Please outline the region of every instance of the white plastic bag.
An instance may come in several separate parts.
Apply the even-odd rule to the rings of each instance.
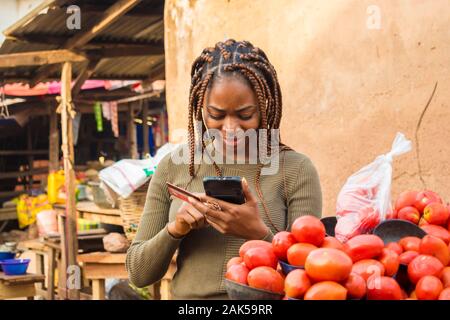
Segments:
[[[160,161],[169,153],[170,153],[178,147],[178,144],[166,143],[158,149],[155,157],[139,160],[126,159],[118,161],[111,166],[104,169],[99,172],[99,176],[102,183],[100,185],[105,192],[108,200],[112,204],[114,204],[117,197],[127,198],[138,188],[148,181],[154,173]],[[108,188],[104,187],[103,184],[104,184],[118,195],[113,195]]]
[[[104,169],[99,172],[99,176],[102,182],[104,183],[120,196],[126,198],[131,195],[134,191],[142,185],[149,179],[156,169],[156,165],[153,159],[149,157],[149,159],[138,160],[128,159],[120,160],[111,166]]]
[[[349,177],[340,192],[337,199],[336,210],[337,224],[335,230],[335,235],[338,240],[344,242],[357,235],[371,232],[381,221],[385,220],[388,213],[392,211],[391,204],[392,162],[393,157],[406,153],[412,149],[411,141],[407,139],[402,133],[397,133],[390,152],[384,155],[380,155],[371,163]]]

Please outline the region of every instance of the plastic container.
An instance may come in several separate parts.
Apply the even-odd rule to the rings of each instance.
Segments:
[[[282,300],[283,295],[268,291],[255,288],[232,281],[225,279],[225,286],[228,296],[232,300]]]
[[[65,197],[62,191],[65,183],[64,173],[63,169],[58,171],[49,173],[48,177],[47,186],[47,193],[49,202],[52,204],[58,203],[63,204],[65,203]]]
[[[21,275],[26,274],[27,269],[30,261],[30,259],[7,259],[9,260],[4,260],[0,262],[1,265],[3,270],[6,275]]]
[[[0,251],[0,271],[2,271],[1,262],[1,261],[6,260],[14,259],[16,254],[14,253],[16,252],[11,252],[7,251],[9,252]]]
[[[290,272],[297,269],[304,269],[304,267],[291,265],[286,262],[279,260],[279,263],[283,272],[284,275],[286,275]]]
[[[99,207],[101,208],[110,209],[114,207],[108,202],[105,194],[102,188],[100,188],[100,183],[96,182],[89,182],[89,186],[91,187],[95,204]]]

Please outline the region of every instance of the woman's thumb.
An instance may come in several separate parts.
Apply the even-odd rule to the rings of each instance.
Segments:
[[[242,183],[243,191],[245,198],[247,202],[251,201],[256,202],[256,200],[252,193],[251,193],[250,189],[248,185],[248,183],[245,177],[242,178]]]

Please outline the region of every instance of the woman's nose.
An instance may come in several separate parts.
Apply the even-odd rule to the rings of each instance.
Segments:
[[[222,128],[225,131],[236,131],[240,129],[241,129],[239,122],[235,117],[228,116],[226,117],[225,117]]]

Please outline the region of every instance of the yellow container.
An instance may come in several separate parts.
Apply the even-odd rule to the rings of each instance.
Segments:
[[[65,183],[64,172],[63,170],[58,170],[60,171],[50,173],[48,176],[48,180],[47,191],[48,199],[51,204],[59,203],[64,204],[65,202],[65,198],[64,185]]]

